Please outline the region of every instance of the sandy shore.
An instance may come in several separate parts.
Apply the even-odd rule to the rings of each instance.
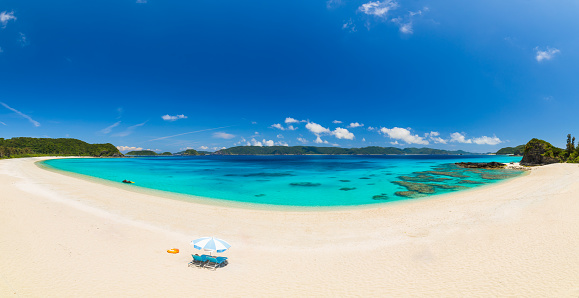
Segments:
[[[232,297],[271,296],[399,296],[484,297],[492,296],[543,297],[579,297],[579,165],[557,164],[538,168],[519,178],[487,187],[433,198],[382,205],[376,208],[318,212],[289,212],[241,209],[190,203],[133,192],[126,188],[111,187],[40,169],[33,163],[40,158],[0,160],[0,297],[189,297],[201,294]],[[228,240],[234,246],[224,255],[230,258],[230,266],[214,271],[186,267],[193,253],[199,252],[188,244],[192,239],[212,235]],[[167,254],[166,250],[175,247],[181,249],[180,255]]]

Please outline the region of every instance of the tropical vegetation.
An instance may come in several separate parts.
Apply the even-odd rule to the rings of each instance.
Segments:
[[[0,158],[32,157],[35,156],[87,156],[102,157],[123,156],[121,152],[113,145],[109,143],[103,144],[90,144],[80,140],[71,138],[41,138],[18,137],[9,139],[0,138]]]

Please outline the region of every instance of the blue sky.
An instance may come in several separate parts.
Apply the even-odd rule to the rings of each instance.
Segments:
[[[0,7],[0,137],[72,137],[95,143],[109,142],[125,150],[140,148],[175,152],[188,148],[211,150],[239,145],[305,145],[355,147],[373,146],[426,147],[477,152],[490,152],[502,147],[522,144],[536,136],[563,147],[567,133],[576,133],[578,117],[579,21],[576,17],[579,7],[577,1],[392,1],[174,1],[170,0],[36,1],[3,0]]]

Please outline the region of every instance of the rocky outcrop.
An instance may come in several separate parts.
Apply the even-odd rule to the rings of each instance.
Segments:
[[[465,162],[461,162],[457,163],[454,163],[458,166],[463,168],[467,168],[488,169],[500,169],[505,168],[506,165],[502,163],[498,162],[487,162],[483,163]]]
[[[523,157],[520,164],[526,166],[533,166],[549,164],[556,163],[560,162],[560,155],[563,150],[555,147],[549,143],[545,141],[537,139],[533,139],[526,144]]]

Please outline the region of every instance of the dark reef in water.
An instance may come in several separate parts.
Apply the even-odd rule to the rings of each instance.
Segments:
[[[257,197],[262,197],[267,195],[265,194],[257,194],[253,196]]]
[[[349,180],[338,180],[341,182],[352,182]]]
[[[358,178],[361,179],[372,179],[368,177],[360,177],[362,178]]]
[[[487,169],[501,169],[506,167],[506,165],[502,163],[496,162],[485,162],[481,163],[467,162],[460,162],[454,164],[462,168],[466,168]]]
[[[428,184],[422,183],[417,183],[405,181],[393,181],[392,183],[402,186],[406,188],[410,191],[416,192],[424,194],[431,194],[435,193],[435,191],[434,186]]]
[[[310,187],[319,186],[322,184],[320,183],[304,182],[293,182],[295,183],[290,183],[291,186],[303,186]]]
[[[344,187],[339,189],[342,191],[347,191],[354,190],[357,188],[355,187]]]
[[[426,196],[427,195],[423,194],[413,191],[397,191],[399,192],[395,192],[395,195],[402,197],[411,198],[418,198]]]
[[[388,200],[389,198],[386,193],[385,195],[384,193],[379,195],[375,195],[371,198],[374,200]]]
[[[458,183],[465,184],[484,184],[484,182],[475,181],[471,180],[461,180],[463,181],[459,181]]]
[[[413,177],[411,176],[399,176],[398,178],[405,181],[420,182],[441,182],[452,179],[450,178],[443,178],[445,177],[436,178],[429,175],[418,175]]]
[[[429,174],[434,175],[447,176],[459,178],[466,178],[470,176],[450,171],[425,171],[423,172],[415,172],[415,174]]]
[[[296,176],[290,173],[269,173],[261,172],[263,173],[258,173],[246,174],[242,176],[245,177],[257,177],[255,176],[262,177],[275,177],[292,176]]]
[[[448,190],[452,190],[467,189],[468,187],[460,185],[455,185],[437,184],[430,184],[436,188],[444,189]]]

